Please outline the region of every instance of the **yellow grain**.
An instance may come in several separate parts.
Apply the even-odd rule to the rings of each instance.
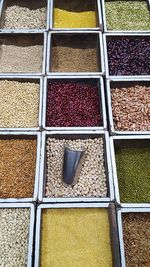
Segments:
[[[41,245],[41,253],[40,257],[41,261],[41,267],[83,267],[112,267],[112,258],[110,241],[108,212],[107,209],[47,209],[42,211],[42,222]]]

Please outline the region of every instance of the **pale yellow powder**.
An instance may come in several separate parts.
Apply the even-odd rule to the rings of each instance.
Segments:
[[[42,215],[41,245],[41,256],[40,254],[41,267],[112,267],[112,257],[110,239],[109,227],[108,210],[103,208],[104,209],[93,209],[90,208],[86,209],[47,209],[43,210]]]

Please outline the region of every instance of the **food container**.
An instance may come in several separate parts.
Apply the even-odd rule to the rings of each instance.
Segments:
[[[127,32],[135,34],[133,33],[138,32],[140,33],[141,31],[139,30],[140,31],[136,30],[137,31],[133,30],[121,30],[123,31],[119,30],[109,30],[107,27],[106,12],[106,1],[109,1],[107,0],[102,0],[102,12],[103,16],[104,32],[107,33],[111,33],[115,32],[121,34],[121,33],[125,33]],[[150,1],[148,0],[146,0],[148,4],[149,9],[150,7]],[[149,32],[148,30],[143,30],[142,32],[146,33],[150,33]],[[113,17],[113,12],[112,15]]]
[[[115,129],[114,119],[113,115],[112,104],[112,99],[111,92],[113,89],[111,88],[119,88],[121,92],[122,87],[123,88],[126,88],[131,87],[135,85],[148,86],[150,85],[150,80],[147,78],[135,78],[133,79],[113,78],[110,80],[108,79],[106,83],[107,85],[107,99],[109,118],[109,128],[111,135],[127,135],[136,134],[140,135],[145,134],[149,134],[149,132],[148,130],[142,131],[134,130],[136,131],[126,130],[119,130]]]
[[[81,76],[81,75],[85,76],[86,75],[90,77],[94,75],[103,75],[104,73],[104,60],[103,47],[102,34],[101,32],[87,31],[88,32],[82,31],[73,31],[75,32],[70,31],[64,32],[66,31],[56,31],[51,33],[49,33],[48,36],[47,56],[47,75],[55,75],[62,76],[60,75],[68,76],[66,75],[77,76]],[[83,39],[83,36],[85,36],[84,41],[82,38],[82,42],[83,40],[85,45],[85,38],[88,37],[86,38],[90,37],[93,42],[94,40],[95,47],[96,48],[94,48],[97,55],[96,58],[98,71],[94,71],[74,72],[67,71],[69,72],[52,71],[52,48],[54,44],[57,40],[59,44],[60,40],[61,41],[63,42],[63,38],[75,38],[76,40],[78,39],[74,37],[79,37],[80,35]],[[78,41],[78,45],[82,44],[81,43],[80,38]],[[75,63],[71,62],[73,66],[73,64]],[[71,46],[72,45],[74,45],[72,42]],[[69,47],[70,45],[70,43],[68,46]],[[76,68],[78,68],[77,65]],[[89,61],[91,60],[90,58]]]
[[[97,131],[96,133],[92,133],[89,131],[69,131],[67,132],[63,131],[59,132],[55,131],[56,132],[43,132],[42,135],[42,152],[41,163],[40,174],[39,195],[39,202],[47,203],[66,202],[109,202],[113,200],[114,199],[113,192],[113,182],[112,177],[111,164],[109,146],[109,137],[107,132],[103,131]],[[106,175],[107,182],[107,197],[45,197],[46,174],[46,142],[48,137],[62,139],[81,139],[101,137],[103,138],[104,146],[104,163]]]
[[[19,41],[19,44],[21,47],[21,43],[20,40],[14,39],[14,37],[21,39],[22,38],[28,38],[28,42],[30,38],[30,41],[28,45],[32,46],[41,45],[43,46],[42,50],[41,71],[31,71],[29,72],[24,70],[22,71],[11,72],[7,71],[3,72],[3,71],[0,72],[0,76],[23,76],[34,76],[45,75],[46,56],[47,38],[47,34],[46,32],[42,33],[36,32],[35,31],[31,33],[30,32],[28,33],[24,31],[20,32],[16,31],[12,33],[10,33],[7,31],[3,32],[0,32],[0,35],[1,45],[3,44],[3,40],[5,37],[5,41],[7,44],[5,46],[15,43],[14,46],[17,45],[18,45],[17,41]],[[9,64],[8,64],[6,60],[6,65],[7,63],[9,67],[10,61]],[[14,68],[14,66],[10,67],[12,68]],[[24,45],[27,47],[30,47],[28,46]],[[0,63],[1,64],[2,64],[1,60]],[[36,59],[38,59],[37,56]],[[28,61],[25,59],[24,59],[24,60]],[[18,64],[18,63],[19,62],[15,63]],[[25,42],[25,39],[24,40]],[[27,52],[28,54],[28,51]]]
[[[23,203],[4,203],[2,204],[1,202],[0,207],[0,209],[19,208],[29,208],[30,210],[30,220],[29,231],[29,235],[28,250],[27,267],[32,267],[33,265],[33,250],[34,236],[34,232],[35,216],[35,208],[33,204],[29,203],[30,204],[26,203],[27,204]]]
[[[69,27],[69,24],[67,28],[55,28],[54,23],[54,9],[56,5],[56,1],[54,0],[52,0],[50,4],[51,5],[50,12],[51,12],[50,15],[50,29],[52,30],[56,30],[60,31],[58,30],[69,31],[67,30],[75,31],[79,31],[83,30],[87,31],[92,30],[96,30],[103,31],[102,14],[101,7],[101,3],[97,0],[93,1],[95,2],[95,7],[96,7],[95,9],[97,26],[93,28],[73,28]]]
[[[148,156],[148,152],[145,147],[149,147],[150,135],[129,135],[124,136],[118,136],[110,137],[110,143],[111,155],[112,167],[113,177],[114,183],[115,197],[117,204],[121,205],[121,207],[142,207],[142,208],[146,207],[150,207],[150,203],[145,200],[147,200],[148,196],[147,194],[148,188],[148,184],[146,184],[147,179],[145,182],[145,187],[143,178],[148,179],[143,175],[141,174],[142,179],[139,179],[140,175],[136,179],[136,183],[132,182],[133,178],[132,180],[133,175],[133,173],[131,177],[131,171],[135,171],[135,175],[136,175],[141,171],[141,167],[139,166],[140,162],[140,160],[143,160],[142,164],[147,164],[144,166],[148,166],[148,163],[146,163],[144,155]],[[121,182],[122,187],[122,190],[120,190],[119,185],[119,183],[117,171],[117,166],[118,166],[120,172],[121,168],[120,165],[122,164],[117,165],[116,160],[116,156],[115,152],[116,148],[115,146],[116,146],[122,149],[121,151],[122,163],[124,166],[128,166],[128,169],[130,172],[130,180],[127,177],[126,180],[127,181]],[[123,149],[131,149],[129,148],[135,149],[134,152],[134,158],[131,158],[131,151],[129,155],[129,151],[127,156],[123,158]],[[139,156],[140,154],[135,150],[138,148],[142,148],[143,150],[140,157],[138,161],[138,166],[136,166],[137,162],[137,152]],[[121,195],[122,193],[122,198],[126,200],[125,201],[121,201]],[[130,164],[130,166],[129,167],[129,163],[132,164],[132,169]],[[134,167],[133,168],[133,163],[134,163]],[[144,199],[145,201],[143,201],[143,197]],[[132,201],[128,200],[132,199]],[[142,183],[142,185],[139,184]],[[143,168],[142,171],[144,170]],[[122,177],[121,180],[122,181]]]
[[[2,76],[0,77],[0,81],[2,80],[13,81],[24,82],[34,83],[38,83],[40,85],[39,96],[39,103],[38,120],[38,127],[34,127],[30,128],[26,127],[27,128],[19,127],[11,127],[4,128],[0,126],[0,131],[36,131],[40,130],[41,126],[42,114],[42,104],[43,86],[43,78],[39,76],[40,77],[34,76],[21,76],[23,77],[17,76]],[[28,115],[30,115],[29,113]]]
[[[83,130],[81,131],[88,130],[106,130],[107,128],[107,123],[106,112],[105,103],[104,86],[102,77],[93,77],[83,76],[82,78],[79,76],[76,77],[72,76],[59,76],[57,77],[53,76],[51,77],[46,77],[44,83],[43,105],[43,109],[42,124],[43,128],[48,131],[54,130],[55,131],[63,131],[67,130],[72,131]],[[47,101],[47,96],[48,86],[48,82],[80,82],[84,84],[85,83],[93,85],[98,85],[99,104],[100,112],[100,116],[101,122],[99,126],[91,127],[90,126],[86,127],[54,127],[52,126],[50,127],[46,125],[46,121]]]
[[[147,40],[148,38],[149,40],[150,34],[148,33],[129,33],[128,32],[122,33],[124,32],[120,33],[113,32],[111,33],[105,33],[103,36],[104,48],[105,60],[106,72],[106,76],[107,80],[109,78],[110,80],[114,78],[124,79],[128,78],[129,79],[139,78],[143,79],[144,78],[149,78],[150,76],[150,75],[117,75],[112,75],[110,74],[110,70],[108,62],[108,53],[107,42],[110,40],[118,40],[120,38],[124,37],[134,39],[137,37],[141,39],[142,38]]]
[[[46,28],[41,29],[37,28],[31,29],[6,29],[2,28],[4,27],[4,17],[6,8],[9,2],[7,1],[9,0],[1,0],[0,7],[0,32],[7,32],[11,33],[16,32],[16,31],[21,33],[24,32],[28,33],[31,32],[40,32],[38,33],[45,31],[49,29],[50,19],[50,15],[49,17],[50,11],[50,0],[45,0],[45,5],[47,9],[47,15],[46,24]],[[34,5],[30,6],[30,2],[29,5],[31,8],[31,10],[33,6]]]
[[[66,211],[70,209],[85,209],[92,208],[93,210],[96,208],[100,209],[102,208],[106,208],[104,209],[108,210],[110,226],[110,230],[111,246],[112,256],[113,266],[115,267],[119,267],[121,266],[120,261],[120,253],[118,235],[118,231],[116,221],[116,213],[115,208],[113,204],[104,203],[99,204],[93,203],[81,203],[79,204],[75,203],[73,204],[49,204],[45,204],[39,205],[37,209],[36,227],[36,231],[35,250],[35,262],[34,267],[36,267],[40,266],[40,256],[41,236],[41,227],[42,223],[41,218],[41,214],[43,209],[61,209],[66,209]]]
[[[34,187],[33,196],[29,198],[0,198],[0,202],[33,202],[37,200],[38,192],[38,183],[39,175],[40,159],[40,155],[41,139],[41,135],[38,131],[38,133],[34,132],[8,132],[4,131],[6,132],[0,132],[0,139],[9,140],[14,138],[21,139],[33,139],[37,140],[36,149],[36,158],[35,177],[33,177],[34,179]]]
[[[150,209],[145,207],[146,208],[140,207],[142,208],[130,207],[131,208],[124,206],[126,207],[119,209],[121,208],[117,209],[117,220],[118,224],[119,240],[120,245],[121,261],[121,265],[122,267],[126,267],[127,266],[126,263],[125,252],[124,241],[123,226],[122,221],[122,217],[124,214],[128,214],[132,213],[134,214],[138,213],[142,215],[144,213],[145,213],[149,214],[150,210]],[[142,245],[142,241],[141,239],[141,243]],[[135,255],[138,256],[140,255]],[[140,233],[140,230],[139,231]]]

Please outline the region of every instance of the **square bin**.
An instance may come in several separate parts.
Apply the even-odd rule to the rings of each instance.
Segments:
[[[84,32],[86,31],[80,32],[66,32],[61,32],[49,33],[48,40],[47,63],[47,71],[48,75],[52,74],[59,75],[91,75],[102,75],[104,71],[103,45],[102,42],[102,34],[95,32]]]
[[[43,0],[39,1],[35,0],[30,1],[22,0],[1,0],[0,15],[0,28],[4,31],[11,31],[9,32],[16,31],[16,30],[21,32],[22,30],[27,31],[32,31],[34,30],[39,31],[43,31],[47,29],[48,29],[49,23],[49,4],[50,6],[49,0]]]
[[[110,141],[111,143],[111,149],[112,163],[115,192],[116,199],[119,204],[131,206],[140,207],[150,206],[150,166],[149,162],[150,156],[150,135],[145,135],[141,136],[137,135],[133,136],[129,135],[130,136],[125,136],[111,137]]]
[[[72,266],[72,262],[74,267],[79,266],[86,266],[88,261],[88,266],[96,267],[99,266],[111,266],[120,267],[120,256],[118,234],[117,228],[116,213],[114,206],[107,204],[81,204],[59,204],[53,205],[47,204],[43,205],[39,205],[37,210],[36,231],[35,258],[35,263],[34,267],[59,266]]]
[[[60,131],[62,132],[43,132],[42,139],[42,157],[41,161],[42,163],[40,173],[39,197],[39,201],[48,202],[50,203],[55,202],[105,202],[113,200],[113,183],[112,178],[110,157],[109,150],[109,145],[108,132],[100,131],[96,133],[92,133],[87,131],[82,132],[76,131],[66,132]],[[85,150],[84,159],[81,164],[81,169],[79,170],[77,179],[74,185],[65,183],[62,173],[63,167],[63,159],[64,155],[65,147],[67,147],[76,151],[83,149]],[[80,160],[79,163],[80,166]]]
[[[146,79],[119,79],[115,78],[117,79],[112,79],[107,81],[107,97],[109,116],[109,121],[110,131],[112,135],[117,134],[150,134],[150,118],[149,114],[150,92],[150,80],[145,78]]]
[[[114,0],[102,0],[102,5],[104,24],[104,31],[107,32],[126,32],[124,31],[133,32],[149,32],[150,28],[150,4],[149,0],[125,0],[127,1],[121,0],[122,1]]]
[[[45,66],[46,46],[46,33],[42,34],[38,33],[13,33],[8,34],[6,33],[0,33],[0,75],[5,75],[3,74],[12,75],[24,75],[40,75],[45,73]]]
[[[148,208],[123,208],[117,211],[119,236],[121,255],[121,265],[122,267],[133,266],[141,266],[145,267],[150,265],[150,258],[149,247],[150,233],[149,228],[150,230],[150,209]]]
[[[99,1],[97,0],[92,1],[90,0],[71,0],[73,1],[65,0],[52,0],[51,5],[51,15],[50,17],[52,18],[50,28],[54,30],[54,29],[59,30],[57,29],[70,30],[101,30],[103,29],[102,25],[102,21],[101,6]]]
[[[26,132],[0,132],[0,153],[1,157],[0,162],[0,178],[1,182],[0,193],[0,202],[29,202],[37,200],[38,188],[39,169],[40,153],[40,146],[41,138],[40,133]]]
[[[28,204],[7,203],[3,204],[0,204],[0,231],[1,235],[0,242],[0,266],[22,266],[33,267],[33,250],[34,234],[35,212],[33,204]]]
[[[150,34],[148,33],[108,33],[104,35],[104,48],[105,54],[106,74],[106,78],[111,78],[109,79],[116,78],[137,78],[137,77],[141,78],[150,77],[150,66],[149,62],[150,54]]]
[[[31,76],[16,77],[12,76],[12,77],[8,76],[0,77],[0,93],[1,91],[0,98],[0,131],[17,131],[17,130],[21,131],[27,130],[36,131],[40,129],[41,125],[42,104],[42,100],[43,80],[41,77]]]
[[[107,124],[104,93],[103,79],[98,77],[94,78],[84,77],[67,77],[62,76],[57,78],[54,77],[50,78],[45,78],[45,84],[43,102],[43,128],[47,130],[97,130],[107,129]]]

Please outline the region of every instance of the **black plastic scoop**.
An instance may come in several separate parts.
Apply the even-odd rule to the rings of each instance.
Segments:
[[[84,149],[78,150],[74,150],[67,147],[65,147],[64,150],[63,168],[63,172],[62,177],[64,183],[68,185],[74,185],[76,182],[80,171],[82,166],[82,164],[84,157],[85,151]]]

